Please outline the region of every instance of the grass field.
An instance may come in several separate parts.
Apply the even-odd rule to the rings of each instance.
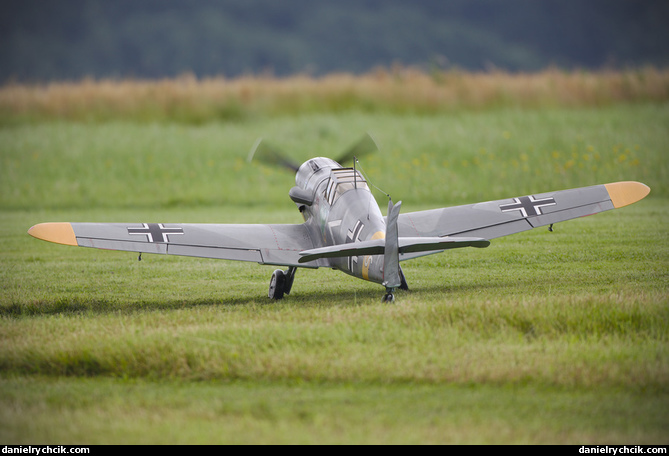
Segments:
[[[487,443],[668,444],[669,422],[669,169],[667,161],[669,106],[665,103],[634,103],[592,107],[497,108],[429,114],[348,112],[268,116],[230,122],[192,123],[48,120],[7,122],[0,130],[0,440],[1,444],[189,443]],[[280,303],[265,299],[271,268],[243,263],[145,255],[72,248],[41,242],[25,234],[32,224],[48,221],[273,222],[296,223],[301,219],[287,195],[294,177],[280,171],[245,163],[246,154],[257,137],[263,136],[297,159],[336,155],[369,130],[381,145],[381,152],[360,161],[373,183],[391,193],[409,211],[622,180],[638,180],[652,187],[651,195],[634,206],[556,225],[554,233],[541,229],[495,240],[489,248],[454,251],[402,263],[411,289],[391,305],[381,303],[382,288],[330,270],[299,270],[292,294]]]

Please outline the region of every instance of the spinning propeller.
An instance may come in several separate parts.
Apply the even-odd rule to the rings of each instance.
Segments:
[[[268,165],[284,167],[297,173],[300,165],[293,160],[278,149],[259,138],[255,143],[248,156],[247,161],[256,160]],[[356,158],[378,151],[378,147],[375,141],[368,132],[362,138],[347,150],[339,157],[335,159],[336,162],[343,163],[351,161]]]

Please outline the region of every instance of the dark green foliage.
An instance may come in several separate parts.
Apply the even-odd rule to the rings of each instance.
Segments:
[[[423,67],[481,69],[495,67],[510,70],[535,70],[554,64],[565,67],[598,67],[669,63],[667,27],[669,4],[663,1],[602,0],[583,2],[508,0],[405,1],[395,0],[341,0],[333,2],[254,0],[196,1],[70,0],[63,2],[26,1],[4,2],[0,16],[0,80],[15,78],[23,80],[77,79],[88,76],[157,78],[190,72],[202,76],[270,72],[281,75],[303,72],[322,74],[334,71],[365,72],[376,66],[419,65]]]

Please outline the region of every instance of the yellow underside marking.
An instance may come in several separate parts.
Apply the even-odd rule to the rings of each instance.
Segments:
[[[370,254],[364,257],[363,261],[362,276],[364,280],[369,280],[369,268],[371,264],[372,260]],[[377,231],[371,238],[371,240],[385,239],[385,232]]]
[[[604,184],[615,208],[623,207],[636,202],[642,199],[649,194],[650,188],[642,183],[629,181],[627,182],[620,182],[608,184]]]
[[[44,223],[33,226],[27,233],[36,238],[47,241],[67,245],[77,246],[76,236],[70,223]]]
[[[377,231],[371,238],[371,240],[384,239],[385,239],[385,232],[379,231]]]

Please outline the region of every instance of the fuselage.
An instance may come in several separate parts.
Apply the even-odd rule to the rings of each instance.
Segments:
[[[319,157],[310,160],[301,165],[296,175],[296,189],[291,190],[291,197],[296,203],[303,216],[314,243],[322,247],[385,238],[386,226],[384,217],[365,180],[359,172],[353,168],[344,168],[338,163],[331,159]],[[359,278],[383,284],[383,255],[368,255],[358,257],[327,258],[328,266],[342,271]]]

